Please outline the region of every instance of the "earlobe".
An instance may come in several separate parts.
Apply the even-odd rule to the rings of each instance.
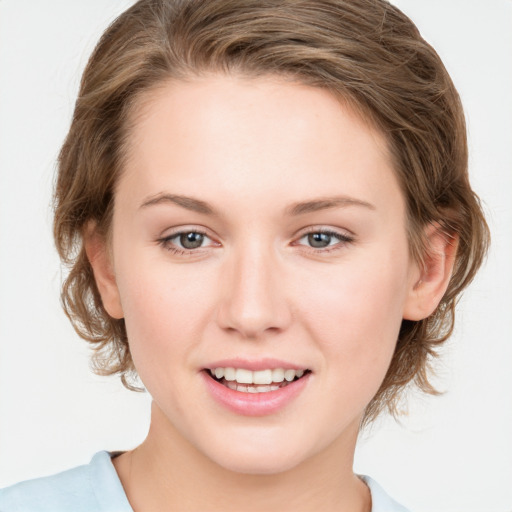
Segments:
[[[427,253],[422,264],[418,269],[414,280],[412,280],[409,292],[404,309],[403,319],[417,321],[426,318],[434,312],[446,292],[453,270],[458,243],[458,238],[445,233],[437,223],[429,226],[426,231],[427,245]]]
[[[97,232],[95,223],[90,222],[87,226],[84,237],[84,245],[87,256],[92,268],[97,287],[102,299],[103,306],[109,315],[115,319],[119,319],[124,317],[114,271],[109,252],[107,242],[104,237]]]

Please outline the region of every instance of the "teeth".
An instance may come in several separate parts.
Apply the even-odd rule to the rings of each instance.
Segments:
[[[279,368],[272,370],[272,382],[283,382],[284,380],[284,376],[285,370],[280,368]]]
[[[241,368],[235,368],[227,367],[225,368],[219,367],[210,370],[210,374],[220,380],[224,378],[228,387],[241,391],[245,391],[252,393],[274,390],[280,387],[275,385],[285,381],[290,382],[303,376],[305,372],[304,370],[285,369],[281,368],[253,371]],[[251,387],[247,390],[247,385],[256,385],[255,387]],[[263,391],[258,391],[260,389]]]
[[[273,385],[267,386],[269,385],[259,386],[250,386],[238,384],[234,381],[225,381],[225,385],[231,389],[236,391],[248,393],[265,393],[270,391],[274,391],[278,390],[281,386],[277,385]]]
[[[295,377],[295,371],[293,370],[286,370],[284,373],[284,377],[287,381],[291,382]]]
[[[243,369],[236,369],[235,379],[238,383],[245,384],[252,384],[253,382],[253,372],[249,370]]]
[[[254,384],[271,384],[272,382],[272,370],[268,369],[269,370],[255,371],[253,373],[253,379],[252,379]]]
[[[224,378],[228,381],[234,381],[235,379],[235,369],[233,368],[226,368],[222,369],[223,368],[219,369],[222,371],[223,369],[224,373]],[[217,369],[216,367],[215,372]]]

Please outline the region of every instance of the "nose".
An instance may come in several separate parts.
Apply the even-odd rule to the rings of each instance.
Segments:
[[[232,261],[227,262],[220,286],[221,296],[217,318],[218,324],[222,329],[238,333],[243,339],[257,339],[272,332],[276,333],[285,330],[291,322],[292,314],[286,295],[285,278],[276,257],[272,255],[270,250],[259,247],[252,247],[233,255]]]

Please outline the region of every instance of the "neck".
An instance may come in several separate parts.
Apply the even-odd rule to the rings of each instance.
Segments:
[[[231,471],[219,465],[200,452],[167,422],[163,420],[161,411],[153,404],[150,431],[145,441],[138,447],[113,461],[134,512],[149,510],[157,512],[172,510],[207,510],[215,512],[278,510],[283,511],[304,511],[309,510],[369,512],[371,508],[371,499],[367,487],[352,471],[353,457],[359,424],[353,426],[331,446],[289,470],[274,474],[244,474]]]

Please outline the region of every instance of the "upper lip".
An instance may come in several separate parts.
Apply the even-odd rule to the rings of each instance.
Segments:
[[[309,369],[305,366],[273,358],[248,359],[238,358],[233,358],[231,359],[224,359],[213,362],[207,365],[204,369],[226,368],[228,367],[245,369],[254,371],[280,368],[298,370],[305,370]]]

